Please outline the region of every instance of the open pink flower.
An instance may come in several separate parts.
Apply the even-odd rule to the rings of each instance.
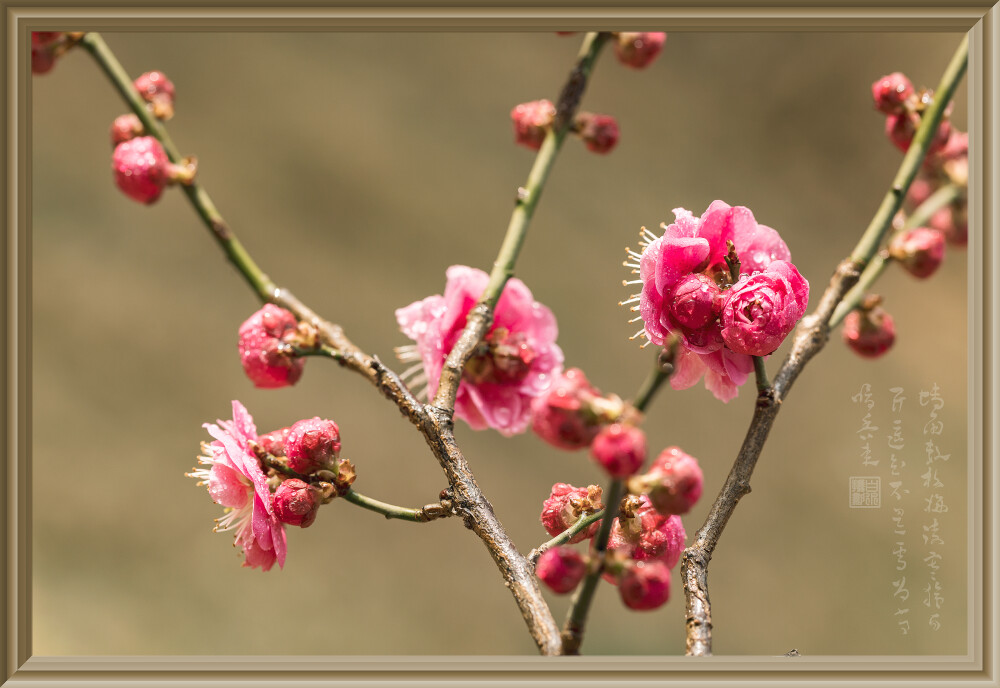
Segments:
[[[217,520],[216,531],[235,531],[235,544],[243,548],[245,567],[258,567],[267,572],[276,561],[283,568],[286,554],[286,534],[273,509],[273,499],[264,473],[249,443],[257,440],[257,432],[252,417],[241,403],[233,400],[233,420],[203,425],[215,441],[201,444],[205,455],[199,457],[199,461],[204,467],[194,469],[188,476],[201,479],[201,484],[207,484],[209,493],[214,502],[226,507],[227,513],[223,518]]]
[[[531,421],[531,401],[547,391],[561,371],[564,355],[556,344],[557,330],[555,318],[548,308],[534,300],[530,291],[519,279],[509,279],[499,299],[491,328],[466,365],[456,398],[455,415],[477,430],[491,427],[508,436],[524,432]],[[426,381],[428,394],[433,397],[437,390],[444,362],[465,327],[467,316],[486,288],[489,278],[484,271],[456,264],[448,269],[444,295],[433,295],[396,311],[397,320],[403,333],[415,341],[415,345],[397,349],[401,361],[421,361],[404,374],[404,379],[422,370],[423,375],[413,379],[411,385]]]
[[[726,291],[721,315],[722,337],[727,347],[735,353],[756,356],[767,356],[775,351],[805,312],[808,303],[809,285],[792,264],[782,260],[776,260],[769,264],[763,271],[742,279]]]
[[[744,354],[737,354],[727,349],[723,349],[707,354],[700,354],[682,347],[677,352],[674,362],[674,371],[670,378],[670,386],[676,390],[688,389],[704,377],[706,387],[720,401],[727,402],[738,396],[738,388],[745,383],[754,368],[751,356]]]
[[[639,270],[642,290],[626,303],[637,301],[644,327],[641,333],[653,344],[664,345],[670,335],[677,336],[681,345],[671,383],[675,389],[685,389],[704,377],[708,388],[721,400],[727,401],[735,397],[754,365],[742,346],[729,347],[723,332],[723,312],[732,279],[731,271],[726,259],[731,241],[740,263],[740,276],[750,277],[778,261],[787,263],[791,256],[786,244],[774,229],[758,223],[749,209],[741,206],[733,207],[717,199],[699,218],[683,208],[674,209],[675,221],[664,229],[660,238],[646,231],[642,254],[629,252],[636,263],[625,263]],[[773,339],[772,329],[767,329],[768,336]]]
[[[700,353],[709,353],[722,349],[723,343],[718,316],[721,310],[720,288],[727,283],[729,268],[726,262],[727,242],[732,241],[741,262],[741,275],[763,270],[774,260],[791,260],[788,248],[774,229],[757,223],[750,209],[741,206],[733,207],[717,199],[699,219],[683,208],[674,209],[675,223],[665,227],[663,236],[652,240],[641,255],[639,266],[643,287],[640,297],[640,313],[643,318],[647,339],[660,346],[669,334],[676,334],[687,348]]]

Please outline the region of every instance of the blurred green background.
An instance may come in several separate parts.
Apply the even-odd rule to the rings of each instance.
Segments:
[[[207,421],[229,417],[231,398],[243,400],[264,432],[317,414],[340,423],[345,454],[359,467],[358,490],[376,498],[414,507],[433,501],[446,482],[420,436],[364,380],[322,360],[310,360],[297,387],[256,391],[244,376],[236,354],[236,329],[259,306],[176,189],[148,208],[121,195],[111,182],[108,126],[125,106],[86,53],[75,50],[33,83],[33,627],[35,654],[535,654],[521,617],[482,544],[455,519],[420,525],[389,521],[345,503],[329,504],[309,530],[290,529],[287,565],[267,573],[242,568],[230,535],[210,532],[221,511],[189,477]],[[533,156],[513,143],[508,111],[519,102],[557,95],[581,39],[544,33],[104,34],[130,74],[163,69],[177,86],[177,114],[168,127],[183,152],[199,157],[199,177],[239,236],[268,273],[385,361],[404,340],[392,311],[444,288],[445,267],[458,263],[489,269]],[[617,116],[623,134],[617,151],[600,158],[568,139],[538,210],[516,273],[557,314],[565,357],[604,391],[631,397],[651,367],[656,352],[629,343],[622,260],[642,224],[654,228],[680,205],[700,214],[714,198],[750,207],[759,221],[780,230],[816,300],[876,209],[901,159],[871,104],[870,83],[888,71],[905,71],[917,85],[935,86],[960,38],[957,34],[671,33],[662,56],[646,71],[628,70],[607,53],[599,60],[582,108]],[[967,276],[965,251],[950,249],[940,273],[925,283],[890,269],[878,287],[899,328],[897,346],[880,361],[860,360],[835,337],[796,384],[761,458],[752,485],[721,540],[710,569],[716,654],[779,655],[795,647],[804,655],[965,654],[967,639]],[[458,436],[482,487],[522,552],[547,539],[537,517],[552,482],[601,482],[586,453],[560,453],[528,434],[509,440],[459,424]],[[690,537],[701,524],[741,442],[753,408],[752,382],[727,406],[699,386],[658,396],[646,422],[651,451],[676,443],[701,460],[707,493],[685,522]],[[684,599],[676,574],[672,601],[656,613],[627,612],[610,586],[599,589],[583,651],[592,654],[684,654]],[[929,581],[922,540],[925,409],[916,400],[936,382],[945,398],[942,479],[942,627],[932,631],[922,589]],[[890,387],[904,386],[904,537],[894,534],[888,506]],[[874,389],[877,468],[862,467],[858,435],[863,413],[850,399],[865,382]],[[882,509],[849,509],[848,479],[861,474],[882,477]],[[892,582],[906,575],[909,613],[897,618]],[[952,118],[965,130],[967,94],[961,86]],[[895,541],[905,542],[907,569],[896,572]],[[561,621],[569,600],[548,595]]]

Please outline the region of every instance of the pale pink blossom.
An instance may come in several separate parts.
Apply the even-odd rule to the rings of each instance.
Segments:
[[[456,397],[455,416],[464,420],[474,429],[493,428],[508,436],[524,432],[530,423],[532,400],[546,392],[561,372],[563,353],[555,342],[558,332],[555,318],[548,308],[534,300],[530,291],[519,279],[513,278],[507,282],[498,302],[491,327],[465,367]],[[437,390],[444,362],[465,327],[467,316],[486,288],[489,277],[483,270],[458,265],[448,268],[444,295],[434,295],[395,311],[402,332],[417,343],[412,347],[401,347],[398,352],[402,361],[421,361],[407,373],[423,372],[411,383],[426,382],[428,395],[433,397]]]
[[[809,287],[808,283],[791,263],[781,260],[772,261],[763,271],[742,278],[725,292],[721,316],[722,337],[727,347],[735,353],[756,356],[767,356],[775,351],[805,312],[808,303]]]
[[[264,473],[250,443],[257,441],[257,432],[252,417],[241,403],[233,400],[233,419],[203,426],[215,440],[201,445],[205,454],[198,457],[202,466],[187,475],[200,479],[202,484],[207,484],[210,498],[227,509],[226,516],[217,520],[216,531],[235,531],[235,544],[243,549],[245,567],[258,567],[267,572],[276,561],[283,568],[286,554],[286,534],[273,509],[273,499]]]

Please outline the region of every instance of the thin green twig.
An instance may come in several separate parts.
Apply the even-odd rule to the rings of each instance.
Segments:
[[[596,60],[610,34],[591,32],[585,37],[576,63],[559,99],[555,121],[549,130],[537,154],[525,185],[519,189],[515,206],[486,287],[477,304],[468,316],[466,326],[449,355],[442,370],[438,388],[432,403],[437,408],[453,410],[456,396],[464,367],[474,348],[482,339],[492,322],[494,309],[507,282],[513,276],[515,264],[525,240],[532,217],[563,142],[570,130],[572,120]]]
[[[554,547],[564,544],[593,523],[603,517],[605,510],[602,509],[593,513],[581,516],[573,525],[558,535],[540,545],[529,553],[528,558],[529,562],[533,565],[537,564],[539,557],[546,551]]]
[[[572,605],[562,631],[563,653],[567,655],[578,655],[586,624],[587,616],[603,570],[604,558],[613,521],[624,493],[624,482],[620,480],[612,480],[605,492],[606,498],[605,513],[610,512],[607,517],[602,519],[599,529],[593,540],[591,567],[578,589],[572,601]]]

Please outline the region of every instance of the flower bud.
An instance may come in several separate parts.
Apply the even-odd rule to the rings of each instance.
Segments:
[[[892,316],[877,305],[869,309],[855,309],[844,319],[842,334],[845,343],[858,355],[869,358],[874,358],[882,355],[891,347],[895,339],[895,328]]]
[[[127,196],[143,203],[150,204],[158,200],[164,188],[171,180],[172,166],[160,142],[153,137],[147,136],[132,139],[116,145],[113,155],[112,167],[117,185]]]
[[[591,386],[582,370],[572,367],[556,379],[548,391],[532,400],[532,428],[537,435],[550,444],[558,448],[569,450],[575,450],[588,447],[601,428],[601,419],[594,412],[592,404],[600,395],[600,391]]]
[[[664,563],[659,561],[648,561],[646,562],[631,562],[627,563],[620,580],[619,590],[622,600],[627,607],[634,610],[651,610],[660,607],[669,600],[670,592],[670,571]]]
[[[885,131],[888,138],[904,153],[908,151],[920,122],[920,116],[910,112],[904,112],[900,114],[887,115]],[[943,118],[928,147],[928,157],[935,155],[946,146],[951,135],[952,127],[948,119]]]
[[[937,230],[923,227],[897,233],[890,242],[889,247],[890,256],[897,261],[910,274],[918,278],[927,278],[935,272],[943,261],[945,247],[943,234]]]
[[[552,486],[550,497],[544,501],[540,519],[543,526],[548,534],[553,537],[557,536],[573,525],[583,516],[596,511],[602,508],[601,499],[602,491],[600,487],[595,485],[579,488],[563,483],[557,483]],[[600,519],[574,536],[569,542],[571,544],[580,542],[593,536],[599,528]]]
[[[175,89],[173,84],[162,72],[152,71],[143,74],[136,79],[133,84],[140,95],[146,102],[150,103],[153,114],[159,119],[168,120],[172,118]]]
[[[635,473],[642,465],[646,456],[646,440],[644,432],[635,426],[617,423],[603,427],[591,445],[591,456],[614,478],[625,478]]]
[[[548,100],[543,99],[520,104],[513,108],[510,113],[514,128],[516,143],[537,151],[541,146],[556,114],[556,107]]]
[[[142,135],[144,131],[143,125],[136,115],[130,113],[119,116],[115,119],[110,130],[110,134],[113,147]]]
[[[646,68],[659,54],[663,48],[667,37],[667,33],[659,32],[619,32],[615,46],[616,56],[622,64],[637,69]]]
[[[335,422],[315,417],[311,419],[297,421],[291,428],[285,443],[285,452],[289,467],[296,472],[307,475],[319,470],[333,467],[339,456],[341,446],[338,427]]]
[[[298,479],[289,479],[282,482],[274,493],[273,504],[274,512],[280,522],[305,528],[314,523],[321,501],[321,495],[318,489]]]
[[[33,74],[43,74],[49,72],[54,66],[57,56],[57,45],[64,37],[63,32],[32,32],[31,68]]]
[[[914,95],[914,89],[909,79],[903,74],[898,71],[876,80],[872,85],[872,92],[875,108],[886,114],[901,114],[905,108],[905,102]]]
[[[702,471],[696,459],[675,446],[666,448],[655,460],[648,474],[633,479],[642,484],[654,509],[662,515],[685,514],[690,510],[700,497],[703,491],[704,480]]]
[[[653,508],[648,496],[632,496],[626,498],[618,518],[613,522],[608,542],[608,548],[636,561],[661,560],[671,569],[678,563],[685,544],[686,534],[680,517],[676,515],[664,516]],[[634,500],[636,508],[624,509],[630,500]]]
[[[287,427],[273,431],[258,437],[257,442],[262,449],[273,456],[280,457],[285,456],[285,446],[288,436],[291,431],[291,427]]]
[[[927,223],[931,228],[942,232],[947,242],[956,246],[965,246],[968,241],[968,227],[967,210],[965,206],[957,206],[952,205],[941,209],[934,214]]]
[[[615,147],[619,138],[619,129],[616,119],[612,116],[582,112],[575,117],[574,128],[579,134],[587,148],[592,152],[600,154],[607,154]]]
[[[580,553],[568,546],[560,546],[543,552],[536,565],[536,575],[547,587],[557,594],[565,594],[575,589],[585,575],[587,570],[586,560]]]
[[[286,341],[296,335],[298,323],[292,313],[272,304],[266,304],[243,323],[239,329],[238,348],[242,365],[246,374],[256,387],[265,389],[282,387],[295,384],[301,375],[305,361],[301,358],[295,357],[287,350]]]

